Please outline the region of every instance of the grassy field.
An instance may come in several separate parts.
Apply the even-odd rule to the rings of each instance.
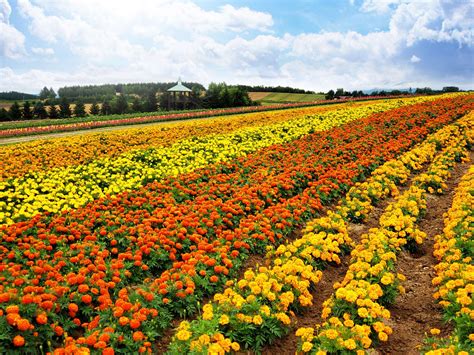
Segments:
[[[252,100],[257,101],[264,105],[274,104],[281,103],[304,102],[309,102],[324,99],[324,95],[318,94],[301,94],[287,93],[265,92],[250,92],[249,94]]]

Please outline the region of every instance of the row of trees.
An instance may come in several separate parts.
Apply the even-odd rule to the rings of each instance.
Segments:
[[[72,101],[81,100],[85,102],[91,102],[94,100],[104,101],[105,100],[113,100],[117,93],[129,97],[137,96],[142,97],[146,97],[151,92],[164,92],[168,89],[176,84],[175,82],[160,82],[156,83],[145,83],[113,84],[79,86],[61,87],[58,91],[59,98],[67,98]],[[202,84],[193,82],[184,82],[183,84],[189,88],[201,91],[206,90]]]
[[[247,91],[252,92],[269,92],[290,93],[310,94],[314,94],[316,92],[307,90],[301,89],[285,86],[265,86],[259,85],[255,86],[243,85],[237,85],[241,88]]]

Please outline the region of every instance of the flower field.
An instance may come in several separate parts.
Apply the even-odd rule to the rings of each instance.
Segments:
[[[162,126],[1,147],[2,169],[0,188],[0,349],[11,352],[124,354],[165,350],[171,354],[216,354],[249,349],[256,352],[293,334],[299,341],[291,352],[328,353],[365,351],[387,341],[391,334],[390,305],[396,303],[406,277],[396,270],[400,250],[416,251],[430,236],[417,226],[427,211],[427,197],[443,193],[452,170],[468,158],[474,141],[473,94],[447,95],[357,103],[250,114]],[[443,347],[455,353],[473,346],[472,221],[472,172],[459,186],[442,235],[436,237],[435,256],[439,259],[433,301],[438,300],[454,330],[444,341],[429,337],[423,340],[426,351],[438,351]],[[313,299],[328,268],[342,268],[348,259],[346,276],[334,284],[334,291],[321,308],[322,319],[311,327],[298,327],[298,317],[314,306]],[[364,225],[382,201],[388,201],[376,227],[356,239],[352,234],[352,224]],[[256,268],[252,259],[260,254],[264,263]]]

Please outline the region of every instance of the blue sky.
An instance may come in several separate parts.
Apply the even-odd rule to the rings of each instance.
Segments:
[[[204,0],[101,0],[0,0],[0,91],[15,90],[36,93],[44,86],[56,88],[68,85],[132,82],[174,81],[179,75],[186,81],[197,81],[205,84],[224,81],[230,84],[286,85],[318,91],[326,91],[340,87],[347,89],[398,88],[456,85],[462,88],[474,88],[474,42],[474,2],[469,0],[335,0],[331,1],[233,0],[226,1]]]

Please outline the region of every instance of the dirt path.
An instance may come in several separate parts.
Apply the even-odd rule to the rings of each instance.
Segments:
[[[435,275],[433,267],[437,262],[433,255],[434,236],[441,233],[444,227],[443,214],[451,207],[455,189],[458,185],[462,176],[466,173],[474,158],[474,152],[470,152],[471,163],[457,164],[447,182],[447,188],[442,196],[429,195],[427,201],[427,213],[419,224],[419,228],[427,234],[427,238],[423,244],[421,252],[416,255],[411,255],[405,251],[401,253],[398,260],[398,270],[408,278],[404,284],[407,293],[399,296],[393,306],[389,308],[391,315],[391,320],[389,324],[393,329],[393,333],[389,338],[388,343],[380,344],[377,350],[383,354],[420,354],[416,347],[423,343],[425,333],[429,333],[431,328],[440,328],[443,336],[450,333],[451,327],[442,322],[441,307],[436,304],[433,298],[434,288],[430,282]]]

